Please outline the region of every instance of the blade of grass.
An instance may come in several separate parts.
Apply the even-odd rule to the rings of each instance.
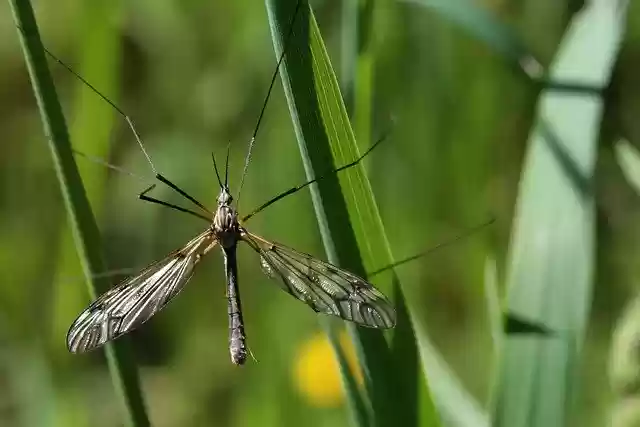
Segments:
[[[499,290],[497,264],[494,256],[488,256],[485,262],[484,289],[487,311],[488,321],[493,343],[493,353],[489,391],[497,388],[498,374],[500,371],[500,364],[504,338],[503,313]],[[488,404],[489,407],[495,407],[494,403],[491,399]],[[495,394],[491,394],[490,399],[495,398]],[[490,422],[487,416],[487,425]]]
[[[394,332],[391,348],[396,366],[405,366],[397,380],[399,385],[405,392],[405,396],[413,400],[406,402],[408,407],[417,407],[422,409],[415,412],[417,419],[405,421],[419,425],[430,425],[436,417],[434,404],[431,400],[430,387],[433,391],[433,399],[440,415],[449,425],[462,426],[473,426],[488,425],[488,418],[473,398],[460,383],[433,346],[429,345],[427,336],[417,337],[413,327],[410,313],[411,305],[405,299],[394,276],[394,289],[398,318],[398,326]],[[353,58],[348,58],[343,54],[342,60],[353,62],[351,66],[343,66],[343,72],[351,71],[355,74],[351,76],[343,75],[343,79],[352,84],[350,115],[354,124],[356,139],[362,150],[372,139],[371,132],[373,128],[373,89],[376,52],[375,35],[375,3],[370,0],[361,0],[355,3],[355,13],[344,5],[344,21],[351,17],[352,24],[349,28],[348,22],[343,22],[343,47],[346,46]],[[434,374],[438,379],[438,385],[429,387],[426,380]],[[419,372],[421,366],[424,374]],[[429,359],[430,365],[424,362]],[[416,369],[405,369],[410,366]]]
[[[82,76],[87,76],[92,84],[109,94],[111,99],[118,86],[120,54],[120,34],[118,25],[121,7],[120,2],[103,0],[86,5],[82,8],[79,21],[82,28],[73,35],[78,42],[79,59],[76,71]],[[114,121],[114,110],[83,83],[69,73],[68,75],[74,83],[74,95],[70,133],[70,137],[74,142],[74,148],[103,159],[109,158],[111,132]],[[70,277],[80,276],[78,259],[72,235],[67,231],[66,218],[62,218],[57,254],[55,286],[58,290],[54,301],[49,303],[54,306],[53,337],[53,348],[60,350],[58,338],[66,333],[69,326],[69,312],[79,312],[86,304],[86,295],[79,293],[75,287],[68,286]],[[108,169],[84,162],[78,165],[80,176],[94,216],[99,220],[101,216],[108,173]],[[50,62],[55,69],[61,70],[60,65]]]
[[[281,72],[282,79],[306,173],[309,179],[323,174],[338,164],[342,164],[358,157],[358,149],[328,56],[311,10],[304,3],[294,26],[293,39],[287,47],[288,53]],[[363,275],[367,269],[372,270],[381,265],[388,265],[391,260],[390,251],[369,183],[362,171],[355,167],[340,177],[329,176],[310,189],[326,252],[330,261]],[[406,392],[415,394],[414,386],[407,392],[401,385],[410,375],[417,382],[417,362],[397,365],[381,331],[367,329],[360,329],[350,324],[349,328],[357,349],[365,380],[365,388],[373,413],[372,425],[415,425],[419,412],[415,395],[407,396]],[[287,34],[293,6],[291,1],[266,0],[276,53],[282,52],[283,37]],[[430,410],[426,412],[431,425],[438,425],[433,403],[429,397]],[[389,279],[384,289],[389,291],[392,283]],[[411,323],[402,326],[412,329]],[[408,322],[403,316],[399,321]],[[407,360],[411,360],[413,355],[409,354]],[[349,396],[355,400],[359,396]]]
[[[490,427],[489,417],[475,399],[466,390],[463,385],[431,342],[426,331],[422,325],[415,323],[415,328],[421,357],[420,362],[429,379],[429,386],[434,396],[436,406],[441,416],[444,425],[459,427]]]
[[[356,140],[366,145],[371,139],[373,112],[373,91],[375,48],[374,29],[375,3],[370,0],[361,0],[357,2],[344,2],[342,13],[342,80],[342,91],[347,111],[354,122]],[[433,405],[425,376],[420,374],[419,356],[426,351],[432,351],[431,359],[441,359],[434,348],[419,347],[411,323],[409,312],[397,282],[394,287],[398,311],[398,327],[395,331],[392,343],[392,353],[398,366],[412,366],[416,369],[405,369],[398,379],[399,385],[411,401],[406,404],[422,409],[414,412],[417,419],[406,421],[418,425],[430,425],[435,418]],[[466,425],[452,420],[459,420],[458,413],[467,414],[468,408],[461,409],[463,405],[457,405],[450,417],[446,415],[450,407],[443,403],[441,394],[434,393],[434,398],[441,415],[453,425]],[[447,384],[457,388],[460,383],[450,379],[442,379]],[[468,396],[465,390],[461,388],[460,395]],[[426,365],[422,364],[422,368],[427,372]],[[438,367],[432,366],[436,371]]]
[[[610,417],[610,425],[616,427],[637,426],[640,422],[640,413],[638,405],[640,398],[640,350],[638,343],[640,336],[640,295],[636,295],[627,305],[619,319],[613,332],[608,364],[608,372],[610,384],[614,395],[611,402]]]
[[[616,159],[627,181],[635,190],[640,195],[640,154],[637,149],[624,139],[621,139],[615,143],[614,147]]]
[[[341,59],[341,87],[344,103],[349,116],[354,123],[354,129],[357,139],[361,141],[371,141],[371,125],[373,104],[372,99],[372,91],[374,76],[374,62],[375,56],[373,27],[374,28],[375,1],[371,0],[360,0],[352,2],[343,2],[341,38],[342,42]]]
[[[353,126],[356,137],[356,141],[361,141],[361,144],[370,144],[373,139],[371,135],[372,127],[374,66],[375,56],[374,29],[375,3],[373,0],[360,0],[358,3],[357,48],[356,65],[355,70],[356,74],[353,78],[354,101],[352,115]]]
[[[485,287],[484,291],[485,295],[489,322],[494,348],[496,355],[501,347],[502,335],[502,313],[499,292],[497,267],[495,259],[491,257],[486,260],[485,267]]]
[[[288,53],[283,63],[280,71],[293,120],[301,120],[293,125],[299,140],[303,137],[302,124],[307,126],[311,125],[318,129],[322,129],[318,121],[317,113],[311,113],[310,117],[302,119],[291,105],[293,98],[291,86],[286,81],[290,71],[290,56],[295,56],[306,61],[305,68],[311,70],[311,59],[308,53],[304,56],[296,55],[299,51],[305,50],[309,35],[309,11],[307,5],[303,4],[298,12],[295,25],[303,29],[297,28],[293,30],[292,38],[289,42]],[[293,12],[292,2],[282,2],[267,0],[266,5],[268,13],[276,57],[282,52],[284,42]],[[374,403],[373,398],[365,403],[357,388],[349,387],[345,390],[349,408],[358,412],[352,415],[352,419],[361,423],[361,427],[371,425],[372,414],[365,410],[372,407]],[[336,249],[333,244],[330,234],[326,232],[328,221],[326,214],[315,209],[318,219],[325,248],[328,254],[329,261],[337,263]],[[341,375],[344,375],[343,384],[352,384],[356,381],[344,359],[339,359]],[[331,323],[322,319],[322,324],[330,337],[336,335]],[[298,102],[308,102],[311,110],[316,102],[310,90],[307,99],[303,100],[299,97]],[[370,370],[366,364],[360,361],[366,382],[370,383]],[[335,192],[338,185],[334,177],[329,178]],[[340,349],[335,347],[340,344],[332,340],[333,349],[339,355]],[[318,193],[312,190],[311,194],[316,207],[315,199],[319,197]],[[346,217],[346,208],[343,201],[339,204]],[[320,133],[320,137],[326,140],[323,130]],[[300,150],[306,150],[305,146],[299,143]],[[310,169],[305,162],[305,172]],[[312,83],[306,87],[314,87]],[[357,350],[362,348],[356,345]],[[331,156],[325,152],[325,156]]]
[[[595,246],[593,180],[603,102],[596,89],[607,85],[614,65],[622,34],[625,11],[617,2],[594,0],[588,2],[580,13],[576,14],[565,35],[551,69],[551,81],[576,81],[597,91],[571,93],[549,89],[543,91],[538,110],[538,117],[530,138],[521,181],[509,255],[507,318],[525,320],[528,324],[545,326],[553,334],[528,333],[511,333],[505,337],[495,398],[493,424],[497,426],[563,426],[569,424],[571,404],[574,398],[577,366],[586,329],[592,295]]]
[[[349,406],[349,410],[355,424],[359,426],[364,426],[368,425],[371,414],[371,409],[367,407],[367,402],[360,398],[360,393],[357,381],[354,373],[350,368],[348,361],[340,341],[337,328],[329,326],[325,328],[339,366],[341,377],[346,394],[348,397],[347,402]]]
[[[358,45],[359,2],[353,1],[342,2],[341,19],[341,55],[340,66],[341,88],[346,108],[350,116],[352,116],[354,103],[353,99],[354,81],[356,74],[356,69]]]
[[[55,413],[56,390],[52,386],[52,377],[51,361],[42,350],[41,345],[36,345],[30,348],[16,349],[2,353],[2,366],[7,370],[2,373],[10,385],[12,391],[15,395],[19,425],[27,427],[39,427],[56,426]],[[8,344],[5,349],[12,349]]]
[[[121,49],[120,28],[122,5],[119,1],[100,0],[82,5],[73,38],[76,42],[74,71],[85,77],[114,101],[119,86]],[[70,277],[82,277],[78,258],[72,234],[68,232],[66,217],[62,217],[59,222],[59,231],[55,277],[51,282],[55,290],[53,301],[47,301],[53,311],[53,321],[47,345],[57,353],[66,352],[66,348],[60,345],[60,337],[65,336],[69,327],[70,313],[79,313],[87,304],[87,294],[78,291],[78,286],[70,286],[73,282]],[[69,133],[75,148],[103,159],[108,159],[111,146],[111,133],[114,122],[114,110],[83,83],[69,73],[65,76],[73,82],[74,93],[70,112],[71,116]],[[58,426],[82,423],[89,424],[93,418],[94,407],[69,404],[82,396],[77,387],[68,387],[77,376],[76,357],[63,356],[56,368],[56,413]],[[99,223],[104,206],[108,169],[84,162],[77,166],[94,215]],[[48,58],[54,70],[67,71]]]
[[[28,70],[50,148],[56,174],[59,180],[74,239],[83,270],[92,296],[96,296],[97,290],[92,274],[105,270],[102,256],[98,229],[94,219],[72,154],[68,131],[48,67],[32,8],[28,0],[9,0],[18,31]],[[106,346],[107,359],[116,391],[124,406],[127,424],[136,427],[150,425],[145,409],[134,362],[125,341],[121,341],[116,344]]]
[[[420,416],[424,417],[424,425],[432,425],[438,418],[434,404],[431,399],[425,375],[420,375],[419,353],[413,327],[408,308],[402,293],[398,279],[394,273],[393,279],[394,298],[397,316],[397,323],[391,343],[391,354],[393,366],[399,368],[396,372],[395,386],[402,390],[405,401],[403,402],[404,408],[398,406],[397,410],[406,410],[410,411],[404,419],[406,425],[420,425]],[[421,407],[425,412],[420,412]]]
[[[445,424],[456,426],[488,426],[488,416],[473,397],[469,394],[424,333],[420,337],[416,337],[418,326],[408,328],[402,327],[411,323],[411,304],[404,301],[403,294],[396,298],[399,318],[398,327],[394,332],[392,350],[397,366],[416,366],[414,371],[406,369],[402,371],[405,375],[397,378],[407,395],[417,400],[410,403],[423,409],[418,416],[423,425],[429,425],[433,417],[433,407],[429,390],[432,390],[436,408]],[[342,86],[348,111],[353,122],[356,139],[362,149],[367,149],[361,144],[367,144],[371,140],[373,100],[373,87],[376,55],[375,28],[376,4],[369,0],[362,0],[355,2],[343,2],[342,25]],[[420,375],[420,366],[425,374]],[[429,377],[429,386],[425,381]],[[526,50],[521,47],[521,54]]]

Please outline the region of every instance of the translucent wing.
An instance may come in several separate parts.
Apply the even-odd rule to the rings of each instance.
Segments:
[[[284,246],[266,241],[260,237],[245,231],[241,238],[260,254],[262,268],[267,275],[280,281],[282,289],[309,305],[314,311],[334,315],[364,326],[379,328],[392,328],[395,324],[395,311],[385,296],[369,283],[358,276],[308,255]]]
[[[216,241],[211,231],[207,230],[189,242],[185,246],[146,268],[136,276],[126,279],[99,297],[74,321],[67,335],[67,344],[70,351],[75,353],[92,350],[136,328],[148,320],[181,291],[192,275],[195,266],[203,255],[216,245]]]

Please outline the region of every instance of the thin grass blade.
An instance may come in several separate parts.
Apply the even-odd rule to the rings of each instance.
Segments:
[[[18,31],[32,85],[43,123],[45,134],[50,147],[56,173],[59,180],[74,239],[83,270],[90,287],[90,293],[95,296],[97,292],[96,285],[92,278],[92,273],[104,271],[104,263],[100,249],[99,233],[76,165],[72,154],[68,131],[48,67],[32,8],[28,0],[9,0]],[[120,342],[107,348],[107,356],[116,391],[124,405],[127,425],[137,427],[150,425],[145,409],[139,385],[136,369],[125,342]]]

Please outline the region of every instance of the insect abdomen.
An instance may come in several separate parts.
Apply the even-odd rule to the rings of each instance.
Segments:
[[[229,297],[229,326],[230,330],[229,337],[229,348],[231,359],[234,364],[241,365],[246,361],[247,353],[244,328],[241,312],[237,311],[234,307],[239,307],[238,299]]]
[[[229,348],[231,359],[234,364],[241,365],[246,361],[247,354],[246,339],[242,314],[238,283],[236,252],[236,246],[234,245],[228,248],[223,248],[225,259],[225,268],[227,279],[227,291],[229,324]]]

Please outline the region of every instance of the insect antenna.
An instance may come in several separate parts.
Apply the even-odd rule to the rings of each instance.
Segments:
[[[230,141],[227,147],[226,159],[225,166],[225,184],[224,182],[225,187],[223,188],[227,189],[228,187],[228,179],[229,165],[230,145]]]
[[[212,153],[211,154],[213,162],[215,174],[220,187],[221,188],[223,188],[223,185],[220,176],[217,166],[216,159],[215,161],[215,156],[212,151]]]
[[[494,223],[496,219],[492,216],[489,220],[468,229],[462,233],[446,241],[440,243],[421,252],[408,257],[366,274],[370,278],[383,272],[415,260],[451,245],[470,236]]]
[[[113,108],[116,112],[122,116],[134,135],[136,141],[152,170],[156,179],[169,187],[193,203],[206,213],[210,215],[212,214],[205,206],[158,172],[143,144],[142,140],[133,123],[132,119],[112,101],[78,73],[74,70],[45,47],[43,48],[47,55],[73,75]],[[164,206],[173,208],[179,211],[193,214],[199,217],[205,217],[203,216],[184,208],[146,196],[146,193],[156,187],[153,185],[138,195],[140,199],[146,201],[161,204]],[[119,167],[111,165],[106,162],[99,162],[112,169],[119,170]],[[93,157],[74,150],[75,152],[84,156],[89,159]]]
[[[244,181],[246,175],[252,152],[260,125],[262,120],[279,71],[279,69],[285,57],[289,43],[293,33],[294,24],[303,0],[298,0],[292,16],[288,33],[281,53],[278,59],[276,67],[272,76],[270,84],[264,101],[255,127],[251,138],[246,156],[236,199],[236,206],[239,206],[240,193],[243,187]]]

